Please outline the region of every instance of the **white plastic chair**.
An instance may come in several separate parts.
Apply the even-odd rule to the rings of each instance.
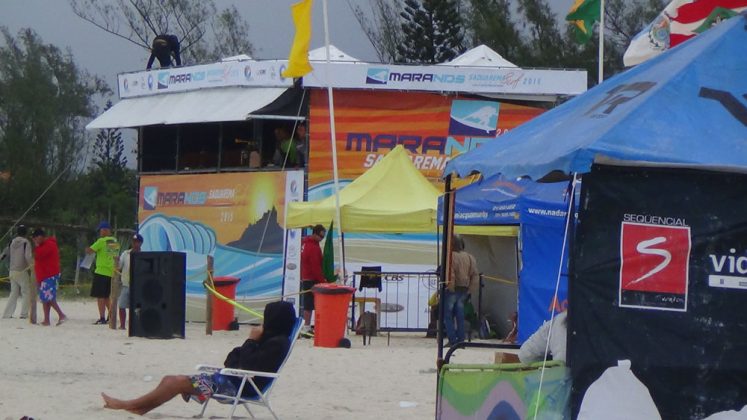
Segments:
[[[290,355],[296,343],[303,324],[303,319],[299,316],[290,336],[290,346],[287,354],[276,373],[226,368],[216,366],[204,365],[197,365],[196,369],[201,372],[212,373],[218,372],[223,375],[235,376],[241,378],[241,383],[235,395],[214,394],[203,403],[201,412],[195,418],[200,418],[203,416],[208,404],[211,399],[215,399],[219,403],[232,405],[232,407],[229,419],[233,418],[236,407],[240,405],[244,407],[252,418],[255,418],[248,405],[252,404],[266,407],[275,419],[280,420],[272,409],[269,400],[271,391]],[[271,380],[265,387],[263,391],[259,389],[254,380],[255,377],[271,378]],[[257,395],[247,398],[241,396],[245,386],[251,386],[255,391]]]

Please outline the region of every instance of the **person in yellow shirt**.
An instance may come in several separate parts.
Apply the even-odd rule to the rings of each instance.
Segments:
[[[86,254],[96,254],[94,276],[90,295],[96,298],[99,314],[99,319],[93,324],[108,324],[108,319],[106,312],[110,305],[111,281],[116,263],[118,259],[120,249],[120,245],[115,237],[111,236],[111,226],[108,222],[102,221],[98,227],[99,237],[90,247],[86,248]]]

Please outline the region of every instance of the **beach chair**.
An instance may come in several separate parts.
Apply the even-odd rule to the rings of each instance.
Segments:
[[[213,394],[210,398],[203,403],[201,413],[195,417],[200,419],[203,415],[211,398],[222,404],[232,404],[229,420],[233,418],[236,407],[240,405],[244,407],[252,418],[254,417],[249,407],[250,404],[262,406],[266,407],[275,419],[279,420],[277,416],[272,409],[270,403],[270,394],[275,383],[280,376],[283,368],[291,354],[297,340],[303,324],[303,319],[299,317],[290,336],[290,346],[287,354],[276,373],[244,370],[205,365],[199,365],[195,368],[201,372],[211,373],[218,372],[224,375],[235,376],[241,378],[241,382],[236,394],[234,395]],[[263,389],[259,389],[254,380],[255,377],[260,377],[271,378],[271,381]],[[243,391],[247,386],[251,386],[255,391],[257,395],[247,398],[241,396]]]

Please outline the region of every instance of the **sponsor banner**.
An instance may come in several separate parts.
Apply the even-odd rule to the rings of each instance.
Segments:
[[[686,226],[671,226],[652,223],[641,223],[623,222],[621,229],[621,253],[619,303],[620,307],[631,307],[636,308],[687,311],[687,296],[690,248],[690,228]],[[645,215],[636,215],[626,214],[625,217],[631,219],[646,219]],[[657,217],[649,220],[660,222],[677,219]]]
[[[132,97],[186,91],[205,88],[236,86],[261,87],[292,87],[293,79],[282,78],[280,74],[288,64],[283,60],[274,60],[260,61],[246,60],[214,63],[204,65],[159,69],[118,75],[119,95],[121,99]]]
[[[571,270],[569,277],[569,361],[573,378],[573,406],[577,411],[586,388],[608,367],[617,364],[617,360],[631,359],[633,372],[649,390],[663,418],[701,418],[715,412],[741,409],[747,402],[747,365],[743,362],[747,346],[743,331],[747,323],[747,226],[747,175],[686,169],[595,166],[584,176],[578,222],[573,243]]]
[[[286,234],[283,228],[286,202],[289,198],[298,199],[303,193],[303,173],[299,171],[283,172],[254,172],[213,174],[147,175],[141,177],[139,208],[139,231],[144,237],[143,251],[176,251],[187,253],[187,295],[205,296],[202,281],[206,279],[207,256],[214,256],[214,277],[233,277],[238,278],[237,297],[250,298],[278,299],[283,287],[283,250],[300,248],[300,233]],[[289,276],[298,278],[297,265],[289,270]],[[189,319],[204,320],[203,316],[187,314]]]
[[[400,65],[335,63],[315,62],[313,72],[303,77],[304,87],[326,87],[329,81],[334,88],[432,91],[441,92],[457,92],[540,95],[577,95],[587,91],[587,72],[579,70],[550,70],[506,68],[465,67],[442,65],[422,66]]]
[[[400,143],[407,149],[416,167],[428,178],[440,187],[440,178],[444,167],[451,158],[491,141],[500,141],[500,136],[524,122],[542,113],[543,109],[485,100],[460,99],[450,96],[419,92],[394,92],[337,90],[334,97],[339,177],[344,180],[352,180],[358,177]],[[333,179],[328,102],[326,92],[315,89],[311,91],[310,114],[310,132],[309,185],[313,187],[322,185]]]
[[[283,295],[287,301],[293,303],[298,316],[300,306],[300,301],[298,295],[300,291],[300,241],[302,229],[287,229],[284,240],[285,262],[283,269]],[[303,201],[304,189],[304,177],[302,171],[295,171],[289,173],[286,179],[285,188],[285,198],[284,215],[287,210],[288,203]]]

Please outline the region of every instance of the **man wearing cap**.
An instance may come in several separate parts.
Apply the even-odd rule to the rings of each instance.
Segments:
[[[11,287],[11,291],[2,318],[11,318],[15,310],[19,296],[21,297],[21,306],[20,319],[27,318],[29,311],[29,294],[31,293],[30,278],[29,272],[33,264],[32,247],[26,236],[28,233],[26,226],[20,225],[17,228],[17,235],[3,251],[0,255],[0,261],[9,256],[9,276]]]
[[[129,306],[130,296],[130,269],[131,253],[135,253],[140,252],[143,241],[143,237],[139,234],[135,234],[132,238],[131,248],[125,251],[120,255],[119,260],[118,269],[120,273],[121,285],[120,294],[117,302],[119,310],[119,328],[123,330],[125,329],[127,314],[126,310]]]
[[[61,325],[67,318],[60,308],[56,300],[57,289],[60,278],[60,262],[59,249],[55,237],[47,237],[42,229],[36,229],[32,234],[32,238],[36,247],[34,251],[34,267],[39,294],[39,298],[43,305],[43,312],[44,318],[40,325],[45,326],[50,326],[50,309],[54,309],[58,315],[58,320],[57,325]]]
[[[86,249],[87,254],[96,254],[95,267],[92,286],[90,295],[96,298],[99,314],[99,319],[93,324],[108,324],[108,318],[106,315],[106,311],[110,304],[111,281],[116,263],[119,254],[120,246],[115,237],[111,236],[111,227],[108,222],[102,221],[98,227],[99,237],[91,246]]]

